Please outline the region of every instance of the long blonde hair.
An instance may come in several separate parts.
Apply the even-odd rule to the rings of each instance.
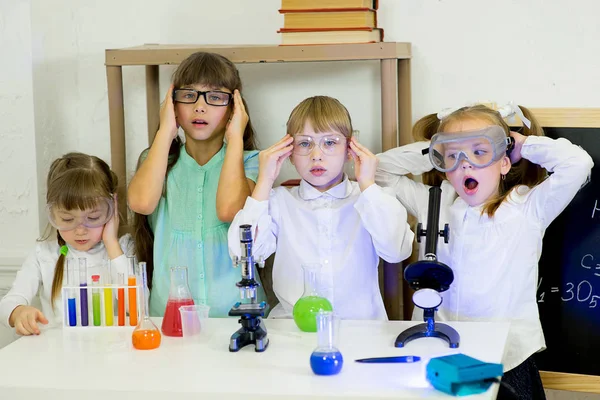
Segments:
[[[47,191],[46,200],[47,204],[53,204],[65,210],[84,210],[89,209],[96,205],[97,199],[101,197],[113,202],[113,195],[117,192],[118,180],[116,175],[103,160],[97,157],[81,153],[74,152],[66,154],[52,163],[47,177]],[[56,263],[51,292],[51,303],[54,307],[55,299],[59,296],[62,286],[64,270],[65,255],[61,253]],[[57,240],[60,248],[66,244],[57,230]],[[48,233],[42,240],[48,239],[50,234]]]
[[[508,137],[510,133],[510,128],[498,111],[492,109],[485,105],[479,104],[458,109],[440,121],[436,114],[430,114],[420,119],[413,127],[413,136],[416,141],[430,140],[435,133],[442,132],[448,124],[469,119],[488,121],[492,125],[497,125],[503,128]],[[513,188],[522,185],[533,187],[542,182],[547,176],[546,170],[540,166],[522,158],[518,163],[513,164],[504,179],[499,181],[498,195],[486,201],[483,206],[482,211],[492,217],[500,205],[510,194]],[[544,136],[544,132],[537,120],[527,108],[519,106],[523,112],[524,116],[532,122],[530,127],[523,126],[521,134],[525,135]],[[445,177],[444,173],[434,170],[423,175],[423,182],[430,185],[439,186]]]

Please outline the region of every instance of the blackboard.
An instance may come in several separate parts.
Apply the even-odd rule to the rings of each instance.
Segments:
[[[539,369],[546,372],[542,373],[545,388],[585,391],[600,393],[600,110],[534,109],[534,113],[541,123],[547,136],[554,138],[563,137],[584,148],[595,161],[591,181],[584,186],[565,210],[554,220],[545,233],[539,271],[537,298],[547,349],[535,355]]]

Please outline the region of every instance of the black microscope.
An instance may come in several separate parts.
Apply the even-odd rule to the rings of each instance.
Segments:
[[[442,189],[434,186],[429,189],[429,201],[428,208],[427,229],[423,231],[421,223],[418,224],[416,234],[419,244],[422,236],[426,236],[424,260],[417,261],[408,265],[404,272],[404,277],[410,287],[416,291],[413,295],[413,303],[423,310],[425,323],[419,324],[403,331],[396,339],[394,347],[403,347],[411,340],[424,337],[436,337],[447,341],[450,348],[458,348],[460,339],[458,332],[453,328],[445,324],[435,322],[435,312],[443,300],[440,292],[447,291],[454,279],[453,272],[451,268],[437,260],[437,250],[438,236],[442,236],[447,244],[449,240],[449,227],[447,223],[442,231],[438,231],[441,197]]]
[[[230,352],[237,352],[243,347],[250,344],[254,344],[256,353],[265,351],[269,343],[266,328],[262,320],[268,307],[266,302],[257,303],[257,290],[260,285],[254,278],[254,268],[255,264],[264,269],[264,261],[262,257],[255,263],[252,252],[252,246],[253,242],[252,235],[252,225],[240,225],[239,229],[240,235],[241,257],[233,256],[233,263],[234,267],[240,266],[242,278],[236,285],[240,291],[242,301],[248,299],[249,303],[238,302],[233,306],[229,312],[228,316],[240,316],[239,322],[243,326],[231,336],[229,348]]]

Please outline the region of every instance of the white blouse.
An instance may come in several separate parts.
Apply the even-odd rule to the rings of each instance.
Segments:
[[[511,321],[511,326],[504,364],[505,371],[513,369],[534,353],[546,348],[539,316],[536,299],[538,276],[538,263],[542,249],[542,241],[546,228],[567,206],[587,179],[593,165],[591,157],[581,148],[562,138],[556,140],[546,137],[528,136],[522,147],[521,154],[523,158],[540,165],[553,174],[533,189],[523,186],[516,188],[497,210],[493,218],[481,214],[481,207],[471,207],[459,197],[448,181],[443,181],[440,217],[440,230],[448,222],[450,230],[449,244],[439,239],[437,252],[438,260],[453,268],[454,280],[449,290],[443,293],[443,301],[436,319],[470,321]],[[394,189],[397,197],[412,215],[426,226],[428,207],[428,187],[403,175],[410,173],[418,175],[433,168],[427,156],[420,152],[430,144],[426,142],[419,142],[397,148],[378,155],[380,161],[376,177],[378,184]],[[421,317],[418,311],[412,319]]]
[[[276,251],[273,269],[273,289],[280,302],[271,312],[270,317],[291,317],[294,304],[303,295],[304,279],[301,265],[307,263],[320,263],[322,268],[320,283],[324,296],[330,300],[336,312],[344,319],[387,319],[378,281],[379,256],[389,262],[400,262],[410,255],[414,235],[407,223],[407,212],[391,193],[374,184],[361,193],[358,183],[349,181],[346,176],[341,183],[322,193],[303,180],[298,187],[289,188],[279,187],[271,191],[269,200],[260,202],[248,197],[244,207],[236,216],[230,227],[228,235],[230,254],[240,256],[239,225],[249,224],[256,228],[258,233],[254,239],[253,256],[266,258]]]

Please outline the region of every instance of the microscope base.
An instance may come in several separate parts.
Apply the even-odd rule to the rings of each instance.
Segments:
[[[263,322],[259,317],[244,315],[239,321],[243,326],[231,336],[229,348],[229,352],[236,352],[247,345],[254,344],[255,346],[255,352],[262,352],[266,350],[270,341],[267,337],[267,332]]]
[[[424,337],[436,337],[447,341],[450,348],[459,348],[460,336],[455,329],[447,325],[440,323],[423,323],[405,330],[398,335],[395,342],[395,347],[403,347],[412,340]]]

